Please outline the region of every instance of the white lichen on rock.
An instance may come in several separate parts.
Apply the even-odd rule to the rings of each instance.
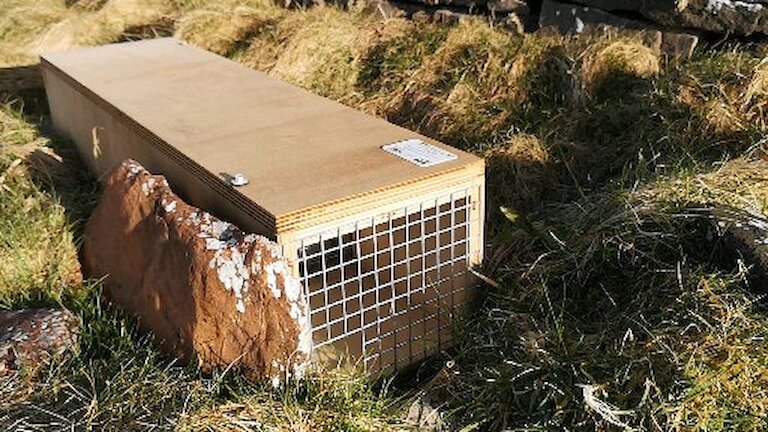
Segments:
[[[205,238],[206,242],[206,250],[219,250],[223,248],[226,244],[226,243],[216,238]]]
[[[761,11],[764,7],[760,4],[736,0],[707,0],[706,11],[715,14],[720,12],[724,7],[728,9],[743,9],[749,12],[754,13]]]
[[[149,177],[146,182],[142,184],[142,190],[145,195],[148,196],[153,192],[156,186],[156,182],[155,178],[151,177]]]
[[[175,200],[174,200],[164,206],[164,210],[168,213],[173,212],[175,209],[177,204]]]
[[[267,284],[275,299],[280,299],[282,292],[280,288],[277,283],[278,275],[281,275],[283,272],[283,263],[280,261],[275,261],[268,264],[265,268],[267,280]]]
[[[138,174],[143,171],[143,167],[135,161],[133,160],[129,160],[125,162],[125,164],[128,169],[127,178],[130,179],[134,178]]]

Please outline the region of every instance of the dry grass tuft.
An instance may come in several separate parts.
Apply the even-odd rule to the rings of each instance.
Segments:
[[[744,130],[745,126],[742,121],[739,111],[730,103],[719,98],[715,98],[707,101],[699,107],[700,114],[706,121],[710,130],[716,133],[731,133]]]
[[[165,0],[109,0],[96,10],[77,8],[65,8],[63,1],[53,1],[45,0],[31,4],[14,0],[1,0],[0,9],[6,8],[0,16],[0,46],[7,46],[6,50],[0,50],[0,64],[15,65],[22,63],[30,64],[37,62],[37,58],[42,52],[64,50],[74,47],[114,42],[129,28],[159,21],[172,12],[170,4]]]
[[[506,206],[519,207],[527,203],[540,201],[544,192],[553,187],[557,179],[551,167],[553,159],[548,150],[536,136],[528,134],[515,134],[504,145],[493,147],[484,154],[487,164],[488,176],[494,179],[493,183],[489,184],[489,207],[496,208],[501,205]]]
[[[70,16],[71,12],[65,8],[62,1],[52,0],[30,2],[23,0],[0,0],[0,50],[0,66],[13,66],[23,64],[31,64],[36,62],[35,58],[27,52],[28,46],[44,34],[50,26]]]
[[[71,3],[70,7],[84,10],[89,11],[95,11],[101,8],[106,4],[108,0],[76,0],[68,2]]]
[[[741,157],[727,162],[714,171],[703,173],[676,176],[665,181],[656,182],[651,187],[643,188],[636,193],[639,200],[650,202],[674,202],[683,207],[705,205],[709,203],[717,203],[754,212],[768,214],[768,161],[758,158]]]
[[[549,35],[527,37],[516,54],[511,69],[510,83],[514,90],[515,101],[522,103],[530,103],[537,106],[549,105],[543,100],[548,99],[558,99],[563,102],[575,100],[578,91],[572,77],[574,65],[570,54],[565,50],[569,47],[564,38]]]
[[[675,100],[686,112],[693,127],[687,137],[694,141],[698,135],[702,145],[706,141],[714,142],[718,146],[737,146],[755,134],[761,134],[766,127],[765,96],[766,63],[761,59],[736,48],[703,57],[689,66],[677,85],[668,89],[676,95]]]
[[[334,7],[316,7],[289,15],[280,25],[278,31],[285,42],[270,74],[305,88],[311,88],[322,95],[338,99],[353,93],[361,67],[360,60],[365,49],[373,42],[375,23],[357,12],[348,13]]]
[[[761,60],[753,69],[751,79],[743,95],[743,102],[741,108],[745,112],[748,119],[761,122],[761,126],[765,126],[764,120],[768,110],[768,57]]]
[[[638,41],[621,39],[608,43],[607,45],[597,44],[586,51],[581,70],[583,85],[588,89],[593,89],[612,77],[620,75],[620,79],[634,78],[649,79],[657,76],[661,71],[659,57],[655,51]]]
[[[266,0],[260,3],[252,2],[247,5],[234,6],[226,4],[217,4],[201,9],[195,9],[182,15],[176,22],[176,31],[175,36],[192,44],[221,55],[231,55],[238,43],[245,40],[249,33],[263,26],[274,23],[283,16],[284,10],[278,7],[270,1]]]
[[[466,148],[466,143],[479,135],[488,135],[491,131],[501,129],[506,121],[508,113],[493,108],[508,101],[514,91],[514,86],[510,84],[511,61],[520,40],[517,36],[497,31],[481,20],[466,20],[449,30],[444,40],[432,54],[423,59],[422,63],[408,78],[401,90],[382,103],[380,110],[388,117],[434,136],[441,136],[444,140]]]

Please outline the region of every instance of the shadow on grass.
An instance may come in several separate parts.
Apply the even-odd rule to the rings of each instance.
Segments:
[[[693,383],[683,370],[689,355],[685,343],[696,344],[718,329],[701,329],[697,315],[711,319],[712,311],[696,290],[701,281],[724,268],[711,260],[713,248],[704,243],[702,225],[710,221],[678,219],[676,211],[648,210],[622,200],[618,194],[606,194],[599,200],[582,200],[576,205],[553,206],[532,217],[533,232],[520,226],[507,241],[515,246],[498,272],[500,288],[490,288],[479,296],[486,300],[477,314],[465,322],[451,375],[440,388],[443,397],[454,402],[464,423],[477,422],[490,430],[525,428],[556,428],[577,425],[629,425],[645,430],[663,430],[673,424],[670,413]],[[602,406],[590,399],[592,395],[611,404]]]

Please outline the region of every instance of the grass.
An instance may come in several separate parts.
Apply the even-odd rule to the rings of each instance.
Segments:
[[[0,300],[6,308],[18,298],[29,300],[36,298],[60,299],[64,292],[79,286],[82,282],[73,227],[68,217],[66,208],[44,190],[44,180],[38,183],[31,180],[31,172],[52,176],[58,174],[43,165],[47,159],[58,163],[58,155],[49,147],[50,141],[43,137],[14,110],[7,107],[0,114],[0,134],[4,148],[0,156],[0,191],[0,212],[3,216],[0,228]],[[37,162],[21,164],[24,159]]]
[[[439,358],[447,365],[422,389],[444,403],[454,424],[467,430],[764,430],[768,413],[768,316],[760,287],[749,287],[748,268],[725,257],[720,244],[707,235],[711,222],[688,209],[718,204],[764,213],[768,204],[768,163],[765,158],[767,45],[726,43],[697,51],[690,60],[672,63],[631,36],[591,36],[513,35],[471,19],[454,27],[396,19],[375,20],[360,7],[285,10],[262,0],[87,1],[69,9],[61,2],[0,0],[0,63],[28,64],[52,37],[76,45],[122,40],[133,34],[170,33],[282,79],[485,157],[488,163],[488,254],[482,271],[496,283],[482,287],[475,313],[459,324],[458,344]],[[46,130],[45,119],[23,114],[17,104],[0,108],[0,188],[0,304],[5,308],[61,303],[81,316],[84,332],[80,348],[69,358],[14,377],[1,389],[0,424],[31,430],[140,430],[152,428],[187,430],[385,430],[406,428],[396,417],[416,388],[369,382],[337,371],[280,389],[242,381],[236,374],[204,376],[157,353],[150,337],[139,334],[132,320],[99,302],[98,281],[81,281],[77,259],[79,232],[99,192],[60,142]],[[431,376],[427,366],[415,376]]]
[[[0,198],[0,259],[0,304],[5,310],[51,304],[63,306],[77,313],[82,325],[80,344],[75,353],[61,361],[4,378],[0,387],[0,425],[9,430],[124,430],[169,429],[186,431],[263,430],[357,430],[404,429],[388,417],[394,402],[388,398],[386,383],[369,383],[362,377],[334,371],[326,375],[311,376],[303,382],[276,390],[267,383],[250,383],[229,372],[206,377],[193,367],[180,365],[159,353],[151,337],[140,332],[134,320],[101,303],[99,281],[83,281],[78,260],[78,237],[84,221],[98,196],[98,187],[93,179],[80,174],[84,171],[77,160],[68,158],[63,143],[42,134],[42,123],[21,114],[21,107],[15,103],[0,106],[0,129],[3,142],[0,170],[3,174]]]

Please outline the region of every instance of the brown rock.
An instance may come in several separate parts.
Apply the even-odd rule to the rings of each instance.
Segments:
[[[112,302],[136,316],[143,327],[154,332],[165,349],[183,359],[189,359],[194,353],[203,371],[209,371],[234,365],[252,378],[268,377],[275,381],[301,371],[308,360],[311,349],[311,333],[301,286],[288,272],[276,244],[263,237],[244,233],[234,226],[185,203],[171,191],[164,177],[150,174],[134,161],[126,161],[109,174],[100,203],[86,225],[84,248],[84,268],[90,277],[108,276],[105,281],[105,294]]]
[[[0,374],[26,367],[32,367],[61,354],[76,344],[79,331],[78,321],[76,317],[66,310],[44,309],[30,309],[15,311],[0,311]]]
[[[662,36],[661,50],[673,60],[688,60],[693,54],[694,50],[698,43],[698,36],[686,33],[666,32]]]

